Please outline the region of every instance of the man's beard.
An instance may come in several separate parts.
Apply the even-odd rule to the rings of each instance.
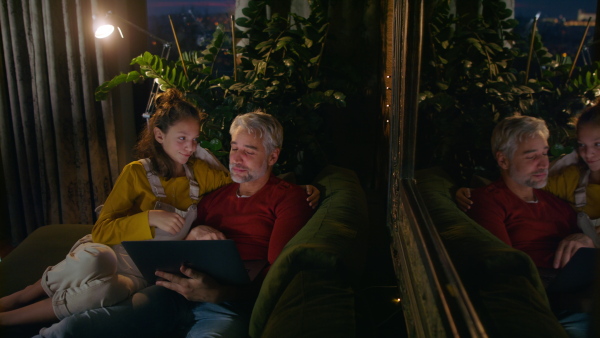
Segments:
[[[518,183],[535,189],[540,189],[544,188],[547,184],[548,175],[548,171],[547,169],[543,169],[535,172],[528,175],[527,179],[524,179],[520,177],[515,177],[511,175],[512,179]],[[541,173],[545,173],[546,175],[545,179],[541,180],[542,181],[535,181],[532,176],[534,175],[541,174]]]
[[[252,181],[261,177],[266,173],[267,167],[266,163],[257,171],[252,171],[242,165],[238,165],[230,163],[229,166],[230,171],[232,180],[236,183],[244,183]],[[232,172],[233,167],[241,169],[246,170],[246,176],[238,176]]]
[[[537,189],[541,189],[545,187],[547,184],[547,179],[546,179],[542,181],[537,181],[537,182],[530,179],[525,182],[527,186]]]

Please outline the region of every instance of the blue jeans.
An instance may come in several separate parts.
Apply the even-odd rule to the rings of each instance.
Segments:
[[[188,337],[219,337],[224,336],[231,337],[235,334],[241,337],[247,337],[249,319],[252,309],[252,305],[248,303],[223,304],[195,303],[189,302],[179,294],[159,286],[151,286],[136,293],[131,299],[114,306],[89,310],[82,313],[69,316],[47,328],[42,329],[37,337],[108,337],[112,338],[129,337],[184,337],[187,332]]]
[[[578,312],[567,311],[563,311],[559,313],[558,312],[557,317],[559,322],[567,332],[570,338],[586,338],[591,337],[590,332],[591,314]]]
[[[231,302],[218,304],[208,303],[194,303],[191,310],[194,315],[194,323],[187,334],[187,338],[214,337],[237,337],[244,338],[248,337],[249,320],[253,306],[253,302]]]

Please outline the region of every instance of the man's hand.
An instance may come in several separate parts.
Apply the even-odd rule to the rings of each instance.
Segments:
[[[218,303],[229,300],[234,292],[234,288],[221,285],[208,275],[194,270],[188,267],[181,266],[180,271],[189,278],[182,277],[169,273],[161,271],[156,271],[155,275],[166,280],[157,280],[156,284],[177,292],[183,296],[189,301],[202,302]]]
[[[154,227],[159,228],[171,234],[176,234],[184,227],[185,223],[185,219],[181,216],[175,213],[162,210],[150,210],[148,215],[149,221],[149,225]]]
[[[586,247],[594,248],[592,239],[588,235],[580,233],[570,235],[565,238],[559,243],[558,248],[555,255],[553,266],[556,269],[564,267],[579,248]]]
[[[185,240],[222,240],[226,239],[223,233],[211,227],[204,225],[198,225],[190,230],[189,234],[186,236]]]
[[[455,196],[458,207],[464,212],[465,212],[470,209],[470,208],[473,203],[474,202],[470,199],[471,197],[471,193],[470,188],[460,187],[456,192]]]
[[[308,205],[314,209],[318,206],[318,205],[320,197],[320,192],[315,186],[309,185],[304,185],[306,186],[302,186],[306,191],[308,196],[307,201],[310,204]]]

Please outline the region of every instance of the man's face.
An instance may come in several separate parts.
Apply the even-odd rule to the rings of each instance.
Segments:
[[[518,146],[511,160],[501,152],[497,154],[498,163],[502,169],[506,171],[508,178],[520,185],[538,189],[543,188],[547,182],[549,162],[548,155],[549,146],[546,139],[539,135],[532,138],[525,138]]]
[[[248,133],[245,129],[241,128],[232,134],[229,167],[232,179],[235,183],[243,183],[253,181],[266,175],[270,166],[274,165],[278,157],[278,148],[270,154],[267,154],[261,138],[256,137]]]

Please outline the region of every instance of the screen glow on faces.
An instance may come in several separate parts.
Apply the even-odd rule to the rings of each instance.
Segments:
[[[522,185],[538,189],[544,187],[547,183],[549,163],[548,154],[549,147],[546,139],[539,135],[529,138],[525,138],[518,146],[510,162],[508,173],[509,177],[514,181]]]
[[[579,127],[578,132],[578,151],[579,155],[586,163],[592,171],[596,171],[600,170],[600,126],[596,126],[592,124],[584,124]]]
[[[230,157],[230,162],[229,166],[232,179],[235,183],[243,183],[255,180],[265,175],[268,169],[268,158],[261,138],[259,138],[243,129],[239,129],[232,134]]]
[[[155,133],[155,137],[159,143],[161,143],[164,150],[173,161],[182,165],[186,163],[196,150],[200,127],[198,121],[191,119],[183,119],[170,126],[166,133],[163,133],[160,129],[156,128]]]

